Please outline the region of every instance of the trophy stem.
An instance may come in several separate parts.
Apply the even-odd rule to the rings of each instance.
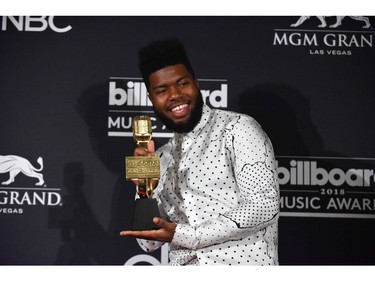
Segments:
[[[142,148],[146,150],[147,152],[148,150],[148,140],[147,142],[143,141],[139,141],[138,143],[137,141],[137,145]]]
[[[153,192],[152,179],[146,178],[148,179],[140,179],[138,180],[137,193],[139,194],[140,198],[151,198],[153,194]]]

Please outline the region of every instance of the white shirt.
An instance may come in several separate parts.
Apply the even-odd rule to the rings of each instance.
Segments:
[[[185,134],[175,134],[173,138],[156,152],[161,158],[161,177],[153,195],[158,201],[161,216],[177,224],[176,230],[170,245],[169,257],[171,265],[278,265],[278,239],[279,191],[277,180],[276,165],[272,144],[257,122],[247,115],[210,108],[204,104],[202,118],[192,132]],[[153,251],[163,244],[159,242],[137,239],[140,246],[147,251]]]

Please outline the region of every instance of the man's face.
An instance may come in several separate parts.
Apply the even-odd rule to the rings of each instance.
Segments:
[[[203,100],[197,82],[187,70],[183,64],[175,64],[177,65],[168,66],[152,73],[149,77],[149,98],[153,104],[154,110],[159,119],[171,130],[179,133],[190,132],[200,120],[202,113]]]

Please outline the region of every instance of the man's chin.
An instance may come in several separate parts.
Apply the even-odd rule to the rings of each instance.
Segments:
[[[159,113],[155,112],[160,121],[165,125],[168,130],[179,133],[186,133],[192,131],[197,123],[195,122],[191,122],[191,120],[190,119],[186,121],[184,120],[172,120]]]
[[[185,133],[189,132],[193,130],[196,124],[194,124],[187,122],[174,122],[170,121],[172,122],[164,123],[169,130],[174,132],[181,133]]]

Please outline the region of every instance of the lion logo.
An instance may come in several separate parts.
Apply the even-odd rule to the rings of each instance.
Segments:
[[[2,182],[3,185],[8,185],[14,182],[16,176],[21,172],[25,175],[29,177],[37,178],[39,180],[35,185],[40,186],[44,184],[43,175],[39,172],[43,170],[43,161],[42,157],[38,157],[37,161],[40,166],[39,168],[35,168],[30,162],[30,161],[24,158],[19,156],[11,155],[4,156],[0,155],[0,173],[5,173],[9,172],[9,180]]]
[[[349,16],[350,18],[355,20],[364,22],[366,24],[361,28],[368,29],[372,26],[371,25],[368,17],[362,16]],[[291,27],[297,27],[301,25],[302,25],[302,23],[311,18],[309,17],[311,16],[301,16],[297,21],[296,23],[292,24],[291,23]],[[336,28],[341,25],[343,20],[346,16],[336,16],[336,22],[333,24],[328,26],[331,28]],[[323,28],[327,27],[326,16],[317,16],[321,23],[322,24],[318,25],[319,28]]]

